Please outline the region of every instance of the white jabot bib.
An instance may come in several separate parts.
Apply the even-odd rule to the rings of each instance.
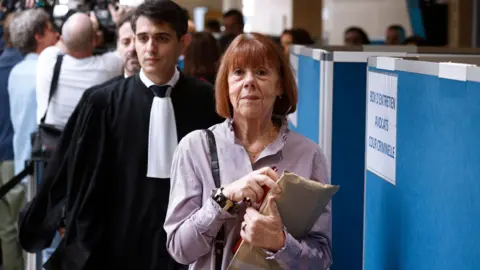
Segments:
[[[170,97],[161,98],[157,97],[154,97],[151,109],[149,127],[148,162],[147,177],[156,178],[170,178],[170,170],[174,152],[178,143],[176,125],[174,112],[172,102]]]
[[[166,92],[165,97],[154,96],[153,101],[151,106],[149,126],[148,151],[147,177],[154,178],[170,178],[170,170],[174,152],[178,144],[178,140],[174,109],[170,95],[172,88],[177,82],[179,80],[180,74],[177,69],[172,79],[165,85],[170,85],[169,89]],[[140,78],[145,85],[149,88],[154,85],[141,70],[140,74]]]

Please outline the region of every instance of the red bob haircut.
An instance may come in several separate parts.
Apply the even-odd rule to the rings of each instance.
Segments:
[[[281,48],[269,38],[263,35],[255,33],[240,34],[229,46],[222,58],[215,84],[216,109],[218,114],[225,118],[230,118],[233,116],[232,107],[229,97],[228,76],[231,71],[239,67],[258,67],[262,66],[275,67],[278,72],[283,91],[282,98],[277,98],[274,105],[273,114],[286,116],[291,113],[295,112],[298,100],[298,90],[292,69],[288,60]]]

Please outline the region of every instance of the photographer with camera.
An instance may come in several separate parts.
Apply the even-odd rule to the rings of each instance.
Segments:
[[[98,56],[93,56],[93,51],[96,45],[96,34],[99,26],[98,21],[93,13],[89,15],[79,12],[72,15],[67,19],[62,28],[62,33],[59,43],[55,46],[49,47],[42,52],[39,57],[37,67],[37,80],[36,84],[37,102],[37,121],[39,124],[45,113],[46,115],[44,122],[62,129],[73,111],[84,91],[91,87],[105,82],[123,73],[123,60],[118,52],[108,52]],[[57,61],[62,61],[58,78],[56,93],[49,99],[50,88],[52,81],[54,66]]]

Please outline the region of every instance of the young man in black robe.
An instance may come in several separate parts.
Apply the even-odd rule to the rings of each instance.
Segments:
[[[32,253],[46,247],[60,225],[60,217],[66,212],[65,225],[65,237],[56,252],[46,264],[46,269],[127,269],[150,270],[179,269],[184,268],[174,262],[166,250],[166,235],[163,228],[169,197],[169,176],[172,155],[178,141],[193,130],[207,128],[223,120],[215,113],[213,86],[198,79],[181,74],[176,67],[176,62],[184,46],[184,38],[187,31],[187,18],[181,8],[172,1],[148,0],[136,8],[132,21],[132,27],[135,33],[135,47],[142,69],[137,75],[86,91],[66,127],[56,153],[50,160],[37,195],[24,214],[20,224],[20,240],[23,247]],[[65,204],[67,211],[63,211]]]

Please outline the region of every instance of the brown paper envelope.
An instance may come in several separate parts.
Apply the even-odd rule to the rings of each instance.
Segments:
[[[339,189],[339,186],[335,186],[321,183],[301,177],[286,170],[277,182],[280,187],[282,192],[277,201],[277,206],[283,223],[287,230],[294,238],[298,239],[305,238],[332,198]],[[250,246],[248,243],[243,242],[234,256],[227,270],[241,270],[245,269],[249,270],[278,269],[282,269],[278,263],[274,260],[266,260],[267,255],[263,249]],[[271,195],[271,190],[267,195],[259,210],[260,213],[265,214],[266,203]]]

